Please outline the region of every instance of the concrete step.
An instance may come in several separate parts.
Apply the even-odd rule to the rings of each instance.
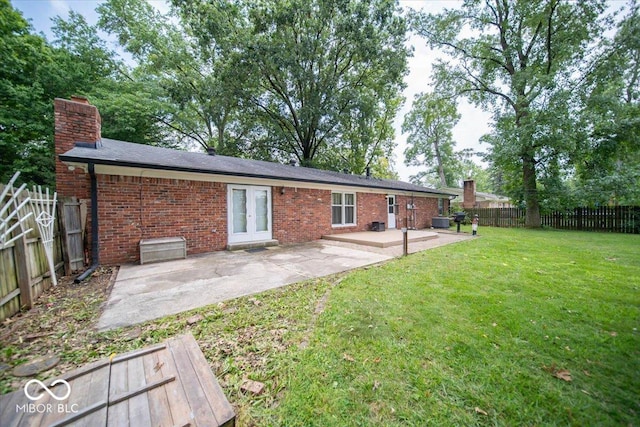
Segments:
[[[249,242],[229,243],[227,246],[227,250],[232,251],[250,249],[267,247],[278,246],[279,244],[278,240],[274,239],[269,240],[255,241]]]

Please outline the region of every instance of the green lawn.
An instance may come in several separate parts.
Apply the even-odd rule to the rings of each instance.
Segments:
[[[279,406],[269,412],[269,423],[291,426],[372,425],[639,425],[640,413],[640,237],[626,235],[482,228],[478,239],[417,254],[379,267],[353,273],[332,290],[326,307],[316,325],[308,349],[288,353],[291,360],[283,377],[284,389]]]
[[[0,328],[0,362],[13,366],[56,348],[63,361],[56,371],[42,374],[42,380],[99,358],[146,346],[187,331],[194,335],[237,413],[237,426],[423,426],[476,425],[527,426],[555,425],[640,426],[640,236],[612,234],[480,228],[480,237],[346,274],[314,280],[153,321],[136,327],[101,333],[93,329],[103,298],[89,285],[62,284],[33,310],[3,326],[19,332],[7,335]],[[21,388],[23,381],[0,369],[0,391],[4,393]],[[264,382],[266,391],[257,397],[240,390],[245,378]]]

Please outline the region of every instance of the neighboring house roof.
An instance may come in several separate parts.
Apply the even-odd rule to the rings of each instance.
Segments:
[[[304,167],[285,165],[278,163],[183,151],[102,138],[97,148],[89,147],[85,144],[81,144],[61,155],[60,160],[64,162],[89,163],[105,165],[131,167],[199,173],[281,180],[300,182],[329,184],[429,194],[443,196],[451,196],[455,194],[447,191],[437,190],[400,181],[381,179]]]
[[[485,202],[489,201],[503,203],[510,203],[510,198],[503,196],[494,194],[476,191],[476,202]],[[440,190],[456,195],[461,199],[459,201],[464,202],[464,190],[461,188],[445,187],[441,187]]]

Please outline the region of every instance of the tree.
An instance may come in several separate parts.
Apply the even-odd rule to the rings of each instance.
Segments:
[[[158,125],[157,117],[162,117],[167,109],[153,81],[136,83],[127,78],[128,70],[98,35],[96,27],[89,25],[83,16],[71,11],[67,21],[57,17],[53,20],[54,40],[50,43],[40,36],[31,34],[33,30],[18,11],[13,10],[8,2],[0,0],[2,42],[0,48],[3,60],[0,65],[0,93],[2,101],[0,112],[0,179],[5,180],[16,170],[22,171],[21,180],[53,187],[55,183],[53,142],[54,132],[53,99],[57,97],[67,98],[73,95],[86,95],[99,107],[103,118],[102,136],[135,142],[158,144],[166,136]]]
[[[421,177],[437,174],[439,187],[447,187],[452,184],[458,175],[459,163],[454,151],[455,143],[453,139],[452,130],[460,118],[455,101],[440,97],[432,93],[420,93],[415,96],[410,112],[405,116],[401,131],[409,134],[407,140],[408,146],[405,150],[405,164],[413,166],[424,166],[428,168]],[[434,179],[427,179],[427,182],[434,183]]]
[[[495,118],[500,122],[501,130],[491,142],[501,141],[500,147],[493,146],[493,152],[500,151],[494,159],[507,166],[520,168],[522,196],[526,204],[525,224],[529,227],[540,227],[540,201],[538,191],[538,177],[541,159],[549,156],[557,158],[567,149],[564,139],[557,140],[553,138],[556,128],[553,122],[547,121],[539,127],[540,113],[553,108],[555,117],[567,117],[569,113],[557,114],[562,103],[555,96],[566,90],[574,71],[585,54],[585,48],[600,29],[598,18],[606,2],[598,0],[565,3],[559,0],[531,1],[485,0],[466,0],[459,10],[447,10],[438,15],[419,14],[416,19],[416,30],[434,47],[443,49],[455,62],[438,61],[435,74],[448,74],[448,78],[455,82],[457,93],[465,95],[478,105],[493,109]]]
[[[0,0],[0,74],[0,163],[0,182],[7,182],[16,170],[22,170],[21,179],[29,183],[50,184],[53,179],[53,159],[49,157],[52,147],[53,116],[46,90],[47,82],[43,72],[52,61],[53,53],[42,37],[32,34],[32,28],[19,11],[15,10],[7,0]]]
[[[155,117],[182,142],[195,143],[204,148],[213,147],[223,154],[238,154],[237,145],[247,131],[237,123],[238,97],[233,90],[241,85],[243,73],[235,74],[228,62],[216,49],[203,49],[199,42],[182,23],[176,23],[171,14],[163,15],[144,0],[109,0],[98,7],[101,28],[117,36],[121,46],[137,60],[139,65],[130,78],[141,86],[154,82],[156,90],[162,90],[160,96],[169,101],[173,108],[165,108],[165,114]],[[198,27],[191,32],[202,32]]]
[[[341,1],[274,0],[269,2],[245,2],[250,32],[239,47],[243,67],[254,80],[258,88],[247,98],[254,108],[255,115],[269,136],[268,142],[285,158],[296,157],[301,164],[329,166],[350,157],[350,169],[361,170],[368,164],[375,163],[375,157],[387,153],[391,143],[390,125],[396,111],[406,69],[406,59],[409,53],[404,44],[406,36],[406,24],[394,2],[383,0],[365,2],[357,0]],[[200,22],[207,20],[207,16],[200,16]]]
[[[575,189],[578,203],[589,205],[600,204],[640,204],[640,21],[639,6],[635,0],[629,3],[629,12],[618,22],[616,34],[611,40],[605,39],[600,53],[585,75],[582,90],[579,94],[582,109],[580,113],[584,140],[575,155],[576,175]]]

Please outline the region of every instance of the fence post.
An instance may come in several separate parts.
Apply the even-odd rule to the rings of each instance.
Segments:
[[[61,199],[59,204],[57,206],[58,216],[57,218],[58,222],[61,245],[62,254],[64,267],[64,274],[67,276],[71,274],[71,265],[68,248],[67,236],[67,232],[65,224],[64,216],[65,199]]]
[[[29,269],[28,254],[28,250],[26,236],[23,235],[15,241],[14,251],[14,255],[16,266],[16,271],[20,292],[21,306],[30,309],[33,305],[33,294],[31,284],[31,278]]]

